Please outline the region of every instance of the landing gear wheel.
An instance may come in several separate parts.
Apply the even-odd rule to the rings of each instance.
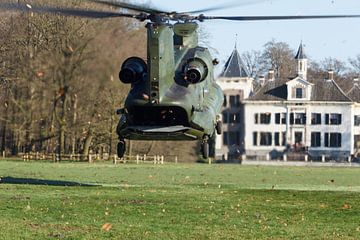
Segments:
[[[208,137],[206,137],[208,136],[204,137],[202,144],[202,148],[201,149],[202,155],[204,159],[208,159],[209,157],[209,148]]]
[[[123,158],[124,155],[126,150],[126,145],[125,140],[120,140],[117,145],[117,154],[119,158]]]
[[[216,133],[219,135],[223,134],[222,133],[222,121],[217,121],[216,123],[215,130],[216,128]]]

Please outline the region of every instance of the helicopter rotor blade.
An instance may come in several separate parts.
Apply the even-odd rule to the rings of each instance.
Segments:
[[[302,15],[296,16],[207,16],[201,15],[195,18],[200,21],[207,20],[220,19],[224,20],[243,21],[256,21],[277,20],[292,20],[311,19],[319,19],[350,18],[360,18],[360,15],[316,15],[300,16]]]
[[[247,0],[242,2],[236,1],[234,1],[230,3],[218,5],[206,8],[196,10],[187,12],[180,13],[183,14],[195,14],[208,12],[216,10],[220,10],[227,9],[235,7],[239,7],[251,5],[257,4],[263,2],[267,0]]]
[[[122,17],[137,18],[138,15],[113,12],[100,11],[83,9],[73,8],[64,8],[56,7],[42,6],[25,4],[9,3],[0,3],[0,9],[15,11],[33,12],[38,13],[51,13],[64,15],[68,16],[72,16],[90,18],[97,18],[95,19],[107,18]]]
[[[110,1],[104,0],[92,0],[92,1],[97,3],[106,5],[116,7],[127,9],[139,12],[143,12],[153,14],[159,14],[161,13],[170,14],[170,12],[163,11],[158,9],[148,7],[141,5],[137,5],[123,2],[111,0]]]

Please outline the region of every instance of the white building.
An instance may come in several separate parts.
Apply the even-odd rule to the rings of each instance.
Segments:
[[[234,50],[226,63],[223,71],[217,80],[224,93],[224,102],[222,112],[223,131],[222,135],[217,135],[215,150],[216,158],[221,159],[228,159],[235,158],[239,153],[244,151],[243,131],[244,125],[244,117],[242,105],[242,101],[251,95],[253,91],[253,79],[250,78],[245,66],[235,46]]]
[[[355,144],[360,138],[360,105],[354,101],[360,101],[360,88],[356,85],[346,95],[333,79],[333,72],[329,71],[329,78],[319,80],[307,79],[307,60],[301,43],[296,57],[297,63],[297,77],[290,79],[275,79],[271,77],[261,88],[244,102],[244,113],[245,119],[243,128],[245,145],[245,152],[247,156],[270,156],[274,158],[282,157],[284,153],[295,152],[307,154],[314,158],[324,156],[334,159],[344,159],[355,153]]]

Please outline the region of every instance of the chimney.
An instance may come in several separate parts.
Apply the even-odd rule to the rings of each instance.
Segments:
[[[269,69],[268,74],[268,81],[274,81],[275,79],[275,74],[274,69]]]
[[[258,82],[262,85],[266,84],[265,83],[265,76],[258,76]]]
[[[358,86],[359,79],[358,78],[354,78],[353,83],[354,86]]]
[[[328,76],[327,80],[334,80],[334,71],[330,69],[329,71],[328,69]]]

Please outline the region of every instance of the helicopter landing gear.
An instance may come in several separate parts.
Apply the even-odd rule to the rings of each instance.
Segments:
[[[207,136],[205,136],[202,141],[201,150],[202,155],[204,159],[208,159],[209,157],[209,142],[208,144],[209,137]]]
[[[122,158],[124,156],[126,149],[126,143],[124,139],[120,139],[117,145],[117,154],[119,158]]]
[[[217,134],[220,135],[222,134],[222,122],[223,121],[219,120],[216,122],[215,129]]]

